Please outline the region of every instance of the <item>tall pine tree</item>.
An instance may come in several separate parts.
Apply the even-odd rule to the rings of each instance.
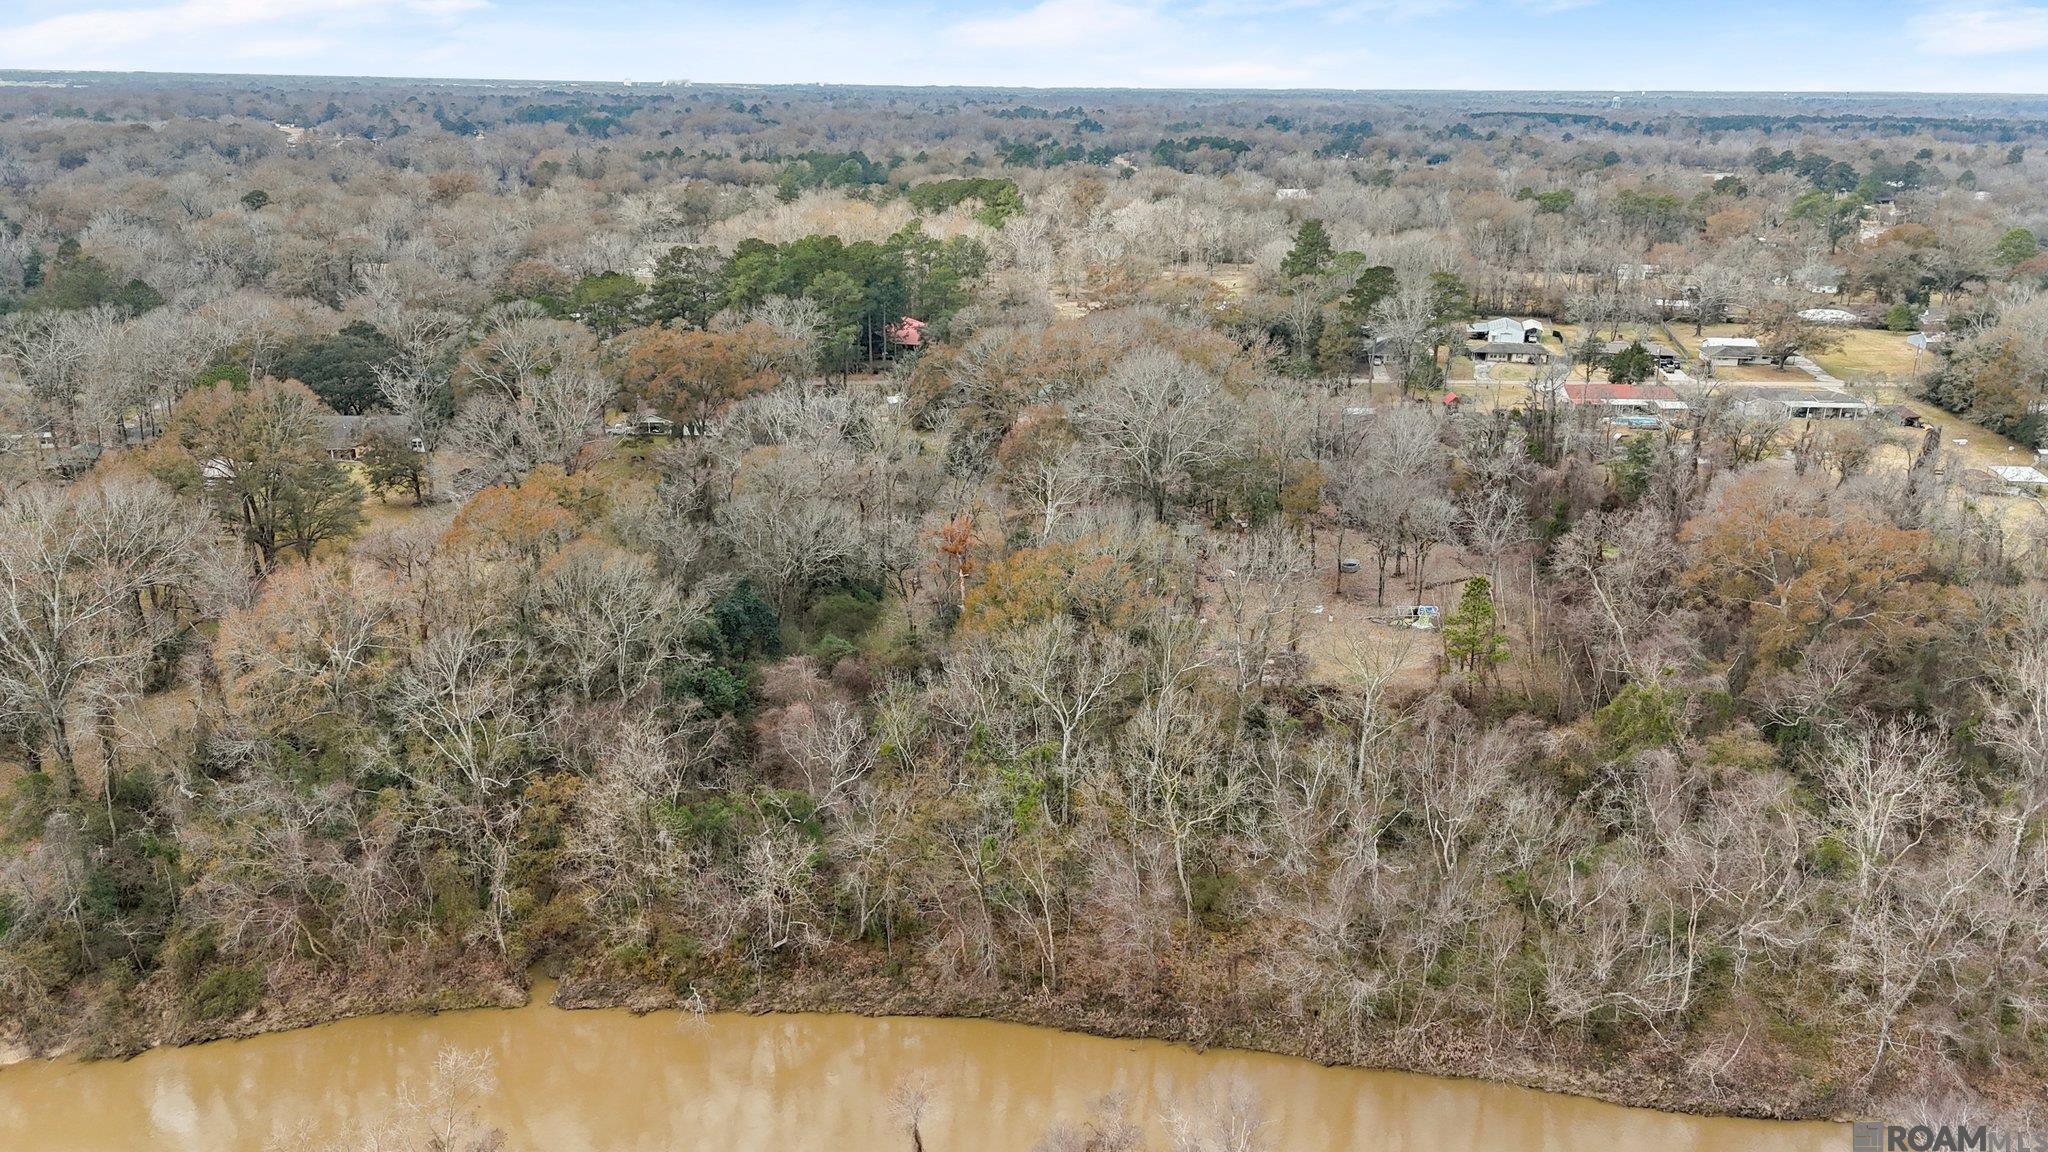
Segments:
[[[1484,576],[1474,576],[1465,584],[1459,603],[1444,625],[1443,634],[1446,657],[1465,671],[1487,674],[1508,656],[1506,638],[1500,628],[1491,594],[1490,582]]]

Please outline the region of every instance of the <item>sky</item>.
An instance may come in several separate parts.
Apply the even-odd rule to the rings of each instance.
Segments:
[[[0,0],[0,69],[124,70],[526,79],[1193,88],[1651,89],[1655,90],[2048,92],[2048,4],[1981,0],[1731,0],[1722,3],[1622,0],[962,0],[953,3],[876,0],[231,0]]]

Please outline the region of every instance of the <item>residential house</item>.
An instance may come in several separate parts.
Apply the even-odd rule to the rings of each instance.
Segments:
[[[1495,343],[1540,343],[1543,335],[1543,325],[1537,320],[1500,316],[1487,321],[1468,324],[1467,340]]]
[[[2035,467],[2018,465],[1988,466],[1980,470],[2011,495],[2026,492],[2039,493],[2048,489],[2048,475]]]
[[[1753,338],[1731,337],[1712,337],[1700,341],[1700,359],[1710,364],[1718,366],[1729,366],[1761,363],[1764,357],[1759,341]]]
[[[1811,323],[1830,325],[1852,325],[1861,322],[1862,317],[1856,312],[1840,308],[1810,308],[1798,311],[1799,318]]]
[[[1839,293],[1844,273],[1842,269],[1824,264],[1813,264],[1799,269],[1795,274],[1796,279],[1802,289],[1813,294],[1833,295]]]
[[[680,425],[650,410],[643,409],[636,414],[606,427],[606,435],[616,438],[631,437],[659,437],[679,434]],[[685,431],[684,434],[699,434],[694,431]]]
[[[1566,403],[1574,407],[1592,407],[1653,416],[1675,416],[1689,411],[1689,406],[1670,388],[1664,385],[1648,383],[1636,385],[1599,382],[1567,382],[1559,386],[1559,392]]]
[[[1846,392],[1819,386],[1746,385],[1738,387],[1731,395],[1736,410],[1745,415],[1787,414],[1795,419],[1832,418],[1859,418],[1875,414],[1878,410],[1875,406]]]
[[[391,414],[347,415],[332,413],[321,416],[323,448],[330,461],[351,461],[360,459],[372,438],[379,436],[406,437],[413,452],[425,451],[425,446],[420,437],[407,435],[407,425],[403,418]]]
[[[1659,371],[1675,371],[1681,366],[1681,358],[1675,350],[1659,341],[1639,341],[1650,355]],[[1602,344],[1602,355],[1610,358],[1626,350],[1637,341],[1612,340]]]
[[[1469,354],[1475,362],[1502,363],[1549,364],[1553,358],[1552,353],[1539,343],[1489,341],[1469,348]]]
[[[889,344],[901,348],[915,350],[923,345],[928,324],[920,319],[905,316],[899,319],[897,323],[888,327],[885,334]]]
[[[1991,466],[1988,470],[2004,483],[2015,486],[2036,487],[2048,486],[2048,475],[2031,466]]]
[[[320,421],[323,447],[330,460],[343,461],[357,459],[365,442],[364,415],[329,414],[322,416]]]

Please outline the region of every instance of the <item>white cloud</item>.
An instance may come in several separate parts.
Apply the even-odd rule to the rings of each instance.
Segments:
[[[938,40],[950,50],[928,54],[917,64],[921,82],[1175,88],[1255,88],[1326,86],[1360,83],[1371,53],[1356,44],[1306,51],[1269,17],[1280,8],[1328,13],[1335,0],[1265,0],[1253,11],[1237,0],[1042,0],[1032,7],[1000,15],[967,19],[942,30]],[[1447,0],[1363,0],[1386,7],[1443,3]]]
[[[238,39],[225,49],[225,54],[233,59],[264,61],[282,59],[308,58],[331,51],[336,43],[325,36],[261,38],[248,40]]]
[[[1807,5],[1791,4],[1758,18],[1756,51],[1731,57],[1641,56],[1614,48],[1662,25],[1610,2],[1590,17],[1580,9],[1600,0],[964,0],[948,8],[936,0],[767,0],[751,5],[705,0],[633,4],[452,0],[0,0],[0,67],[585,79],[672,76],[706,81],[1183,87],[1530,88],[1576,84],[1582,72],[1612,87],[2048,92],[2048,0],[1908,0],[1904,18],[1839,24]],[[1517,13],[1513,37],[1479,35],[1484,16]],[[877,7],[908,5],[904,19],[877,19]],[[1806,46],[1828,36],[1835,50],[1815,55]],[[906,19],[928,31],[906,37]],[[655,8],[684,19],[652,19]]]
[[[950,36],[960,44],[974,47],[1007,48],[1103,47],[1120,39],[1160,35],[1168,30],[1170,22],[1153,7],[1106,0],[1044,0],[1036,6],[1010,15],[967,20],[952,26]]]
[[[1923,50],[1944,55],[1982,55],[2028,51],[2048,46],[2048,7],[2029,5],[1988,5],[1947,4],[1919,13],[1907,23]]]
[[[1263,17],[1278,12],[1316,12],[1335,24],[1371,21],[1393,23],[1416,23],[1469,12],[1483,17],[1486,6],[1473,0],[1199,0],[1191,11],[1198,16],[1240,16]],[[1604,0],[1507,0],[1512,7],[1541,15],[1554,14],[1594,6]]]
[[[312,38],[303,35],[308,26],[338,21],[357,24],[403,17],[445,24],[462,13],[488,7],[487,0],[183,0],[177,3],[119,8],[100,8],[60,14],[15,27],[0,27],[0,61],[31,66],[67,67],[79,53],[101,58],[110,49],[194,41],[232,31],[250,37],[247,42],[223,47],[240,58],[258,58],[266,45],[279,49],[279,55],[303,55]]]

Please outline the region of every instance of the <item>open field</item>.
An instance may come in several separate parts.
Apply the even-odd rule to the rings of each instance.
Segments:
[[[1869,389],[1870,398],[1876,402],[1901,405],[1916,413],[1926,425],[1940,429],[1944,449],[1967,466],[1980,467],[2034,463],[2034,454],[2024,446],[1919,399],[1907,395],[1905,390],[1896,386],[1883,386]]]
[[[1385,605],[1376,600],[1377,581],[1369,548],[1355,535],[1348,539],[1344,554],[1361,561],[1361,572],[1339,574],[1338,535],[1325,532],[1315,542],[1315,597],[1301,634],[1300,649],[1308,658],[1307,674],[1315,682],[1344,683],[1356,677],[1389,673],[1393,685],[1417,690],[1435,681],[1443,645],[1440,632],[1385,623],[1386,606],[1414,602],[1412,577],[1389,578]],[[1428,589],[1423,600],[1449,609],[1471,571],[1448,549],[1440,549],[1429,560]]]
[[[1907,341],[1907,334],[1882,330],[1849,327],[1831,329],[1836,338],[1836,346],[1831,350],[1810,356],[1821,368],[1847,382],[1879,377],[1901,380],[1909,378],[1916,368],[1915,350]],[[1701,339],[1717,337],[1740,337],[1752,335],[1748,326],[1741,324],[1708,325],[1696,336],[1689,325],[1680,324],[1672,326],[1686,353],[1695,353]],[[1917,362],[1923,369],[1929,362],[1923,353]],[[1726,378],[1727,368],[1716,373]]]
[[[1810,358],[1826,371],[1848,382],[1878,377],[1899,380],[1911,378],[1917,367],[1926,368],[1932,358],[1914,349],[1907,341],[1907,334],[1875,329],[1851,328],[1840,330],[1840,344],[1831,351],[1813,354]]]

